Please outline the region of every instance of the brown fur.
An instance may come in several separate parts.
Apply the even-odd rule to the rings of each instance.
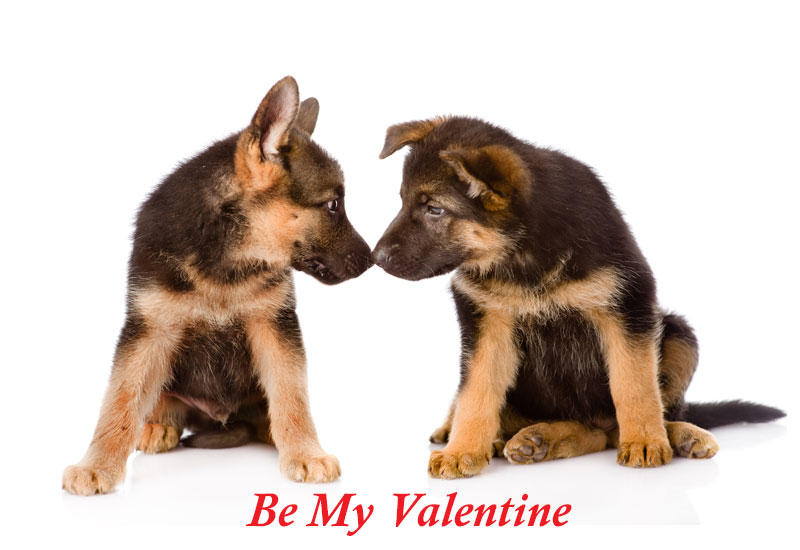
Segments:
[[[277,445],[282,473],[297,481],[330,481],[340,476],[339,462],[320,447],[308,404],[305,357],[297,318],[291,268],[302,270],[331,285],[361,274],[369,265],[369,249],[344,215],[343,176],[337,163],[310,139],[320,106],[313,98],[300,105],[295,81],[289,76],[272,87],[259,106],[249,128],[217,144],[182,166],[157,189],[140,210],[131,262],[127,321],[120,338],[111,378],[93,440],[81,463],[64,470],[63,487],[70,492],[84,495],[108,492],[124,478],[126,458],[136,445],[143,452],[163,452],[175,447],[184,429],[220,431],[236,425],[233,441],[251,436]],[[210,434],[195,434],[192,446],[220,446]]]
[[[381,159],[408,145],[410,149],[403,166],[402,207],[373,250],[373,261],[391,275],[414,281],[454,271],[452,289],[462,333],[461,384],[451,414],[430,438],[435,442],[449,441],[444,450],[432,453],[428,468],[432,476],[450,478],[476,474],[485,465],[491,448],[502,450],[507,445],[515,463],[573,456],[617,445],[619,463],[629,466],[656,466],[670,461],[675,445],[699,445],[700,453],[714,449],[707,435],[689,423],[679,428],[664,423],[698,419],[710,426],[740,421],[767,421],[784,415],[781,410],[750,403],[687,404],[683,397],[697,365],[697,341],[687,321],[658,307],[654,274],[605,186],[588,166],[559,152],[531,145],[494,125],[469,117],[448,117],[399,124],[388,128]],[[698,456],[682,447],[681,456]],[[538,440],[536,449],[525,441]]]

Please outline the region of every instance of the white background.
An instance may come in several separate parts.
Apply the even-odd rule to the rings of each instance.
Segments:
[[[425,544],[493,545],[580,542],[599,547],[634,544],[652,547],[716,545],[720,539],[777,544],[796,511],[797,328],[797,260],[800,128],[797,13],[791,3],[598,3],[411,2],[350,4],[287,2],[200,4],[7,4],[0,22],[2,194],[2,302],[3,534],[63,547],[272,545],[280,542],[367,546]],[[60,493],[61,470],[81,457],[91,436],[123,315],[126,266],[135,211],[148,192],[182,160],[245,125],[268,88],[287,73],[297,77],[302,96],[315,95],[322,105],[315,139],[340,160],[346,175],[348,217],[372,246],[396,212],[403,153],[378,161],[387,125],[447,113],[484,117],[537,144],[556,147],[594,167],[611,189],[657,275],[661,304],[687,315],[701,339],[701,364],[688,396],[694,401],[742,397],[785,408],[790,417],[769,425],[716,429],[722,451],[711,461],[676,459],[668,467],[645,471],[618,467],[613,452],[520,468],[495,460],[479,478],[449,482],[427,479],[428,435],[443,418],[458,379],[458,331],[446,277],[415,283],[394,279],[377,269],[335,288],[325,287],[304,274],[297,275],[298,308],[307,348],[313,413],[324,446],[342,460],[343,479],[328,486],[302,486],[280,479],[275,449],[259,445],[223,451],[179,450],[165,455],[131,457],[126,483],[112,495],[83,499]],[[529,493],[529,503],[573,504],[566,528],[394,528],[394,492],[423,492],[440,504],[454,490],[462,503],[500,503]],[[375,514],[357,536],[346,537],[342,528],[308,528],[315,492],[325,491],[333,500],[345,492],[357,493],[356,502],[375,505]],[[247,528],[257,492],[272,492],[301,507],[291,528]]]

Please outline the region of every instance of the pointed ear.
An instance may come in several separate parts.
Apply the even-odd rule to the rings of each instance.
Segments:
[[[421,121],[412,121],[391,126],[387,130],[384,146],[379,156],[380,159],[384,159],[406,145],[417,142],[425,138],[432,130],[446,120],[442,117],[438,117],[433,119]]]
[[[467,195],[472,198],[480,198],[485,208],[490,211],[499,211],[508,207],[514,190],[522,189],[532,178],[522,158],[507,147],[493,145],[474,149],[453,149],[440,152],[440,158],[453,169],[458,179],[467,185]]]
[[[319,112],[319,102],[313,97],[305,100],[300,104],[298,114],[295,123],[295,127],[311,135],[315,128]]]
[[[260,104],[252,120],[251,125],[254,137],[259,142],[262,158],[268,157],[277,154],[280,147],[284,146],[288,143],[289,131],[297,116],[299,101],[299,93],[296,81],[291,76],[287,76],[275,84],[269,91]]]

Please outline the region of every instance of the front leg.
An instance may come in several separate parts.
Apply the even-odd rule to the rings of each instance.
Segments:
[[[664,424],[662,404],[657,377],[658,360],[655,335],[649,333],[638,335],[629,334],[620,318],[609,312],[594,312],[593,319],[602,343],[608,369],[610,387],[619,427],[618,464],[635,467],[655,467],[670,462],[673,454]]]
[[[449,479],[477,475],[489,462],[500,426],[500,413],[505,401],[506,392],[514,382],[519,362],[519,351],[514,335],[516,318],[513,313],[498,309],[487,309],[476,319],[477,329],[473,354],[467,364],[466,376],[461,385],[456,401],[451,430],[447,446],[441,451],[433,451],[429,461],[429,474],[433,477]]]
[[[310,411],[307,388],[306,361],[298,319],[294,309],[283,309],[273,319],[267,316],[251,318],[247,323],[247,333],[257,377],[266,394],[271,436],[279,453],[280,468],[283,474],[294,481],[317,482],[328,482],[337,479],[341,473],[338,460],[332,455],[326,454],[319,443]]]
[[[124,479],[127,458],[133,450],[142,428],[145,418],[155,406],[162,387],[168,379],[171,356],[181,337],[181,331],[177,328],[156,328],[147,326],[143,320],[128,318],[118,345],[111,377],[104,399],[93,439],[83,459],[78,464],[65,468],[62,479],[62,485],[70,494],[89,495],[109,492]]]

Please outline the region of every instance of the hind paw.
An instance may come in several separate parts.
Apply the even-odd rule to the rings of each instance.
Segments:
[[[151,423],[144,426],[137,445],[137,449],[146,453],[156,453],[168,451],[176,447],[180,439],[180,435],[174,427],[156,423]]]
[[[719,446],[711,433],[690,423],[684,422],[668,422],[667,427],[668,437],[672,447],[679,456],[687,458],[711,458],[718,452]]]

